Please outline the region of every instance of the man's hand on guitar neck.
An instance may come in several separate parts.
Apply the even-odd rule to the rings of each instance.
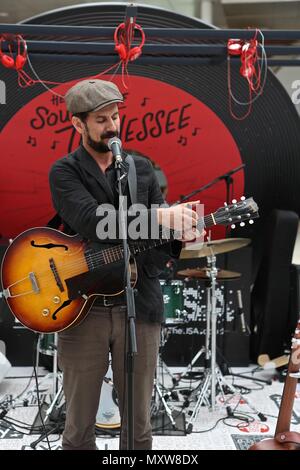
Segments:
[[[199,222],[200,218],[196,210],[192,209],[194,205],[197,210],[197,205],[201,204],[199,200],[186,203],[184,203],[166,208],[161,208],[157,209],[158,223],[162,226],[172,230],[180,232],[180,240],[185,241],[192,241],[196,239],[205,235],[205,231],[200,232],[197,228],[197,223]]]

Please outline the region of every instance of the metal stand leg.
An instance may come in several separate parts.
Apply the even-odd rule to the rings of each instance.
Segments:
[[[57,392],[59,387],[58,380],[61,374],[58,372],[57,361],[57,335],[55,333],[53,343],[53,372],[48,373],[42,377],[38,384],[39,390],[45,382],[47,383],[51,378],[52,382],[52,392],[51,394],[53,398]],[[38,374],[40,360],[40,355],[43,350],[42,349],[41,343],[43,339],[44,334],[39,334],[36,348],[35,363],[35,367]],[[36,384],[33,384],[27,392],[26,397],[27,399],[31,396],[37,393]],[[48,390],[48,384],[47,387]]]
[[[56,333],[54,334],[53,349],[53,362],[52,385],[52,400],[46,412],[45,423],[48,419],[55,406],[58,408],[58,404],[62,405],[64,403],[61,403],[63,396],[62,377],[62,373],[58,371],[58,356],[57,352],[58,338],[58,334]],[[48,375],[51,376],[51,374]]]
[[[166,394],[171,392],[168,391],[171,389],[166,389],[163,385],[159,384],[158,378],[159,376],[159,371],[161,371],[162,378],[165,370],[172,381],[172,383],[174,379],[172,374],[166,365],[162,360],[161,355],[161,347],[160,347],[158,356],[157,361],[156,374],[154,382],[154,405],[152,408],[152,417],[159,413],[162,409],[165,411],[174,429],[176,428],[176,424],[174,419],[172,415],[172,410],[168,405],[165,398]],[[161,344],[165,344],[163,342],[164,338],[162,332],[161,340]],[[166,393],[164,393],[164,390],[166,390]]]
[[[192,432],[193,424],[197,417],[200,407],[204,404],[210,406],[211,404],[211,410],[214,411],[215,409],[215,404],[216,390],[218,389],[222,395],[224,407],[228,403],[229,399],[235,396],[239,397],[239,400],[243,400],[254,413],[258,415],[259,419],[262,421],[266,421],[266,417],[251,404],[251,402],[243,395],[231,384],[226,380],[216,362],[214,360],[214,369],[207,370],[205,375],[205,379],[202,385],[201,391],[199,395],[195,406],[188,422],[187,427],[187,432]],[[231,396],[226,400],[224,389],[225,387],[231,392]],[[209,401],[209,397],[211,397],[211,402]]]
[[[218,384],[221,389],[221,383],[216,364],[216,332],[217,322],[216,299],[216,281],[217,277],[216,258],[212,252],[211,256],[207,257],[208,269],[207,273],[210,279],[210,286],[207,290],[207,302],[206,337],[206,365],[208,365],[210,358],[210,369],[206,368],[205,373],[204,382],[200,385],[201,390],[187,426],[188,432],[192,432],[193,422],[197,416],[200,406],[204,403],[211,406],[211,410],[215,411],[216,391],[216,384]]]
[[[57,333],[55,333],[52,347],[53,351],[53,372],[46,375],[39,384],[39,389],[43,382],[50,378],[52,379],[52,390],[50,396],[50,403],[46,411],[45,416],[43,420],[44,424],[47,424],[49,420],[53,421],[53,424],[50,429],[45,429],[45,431],[38,440],[31,444],[32,449],[53,430],[58,429],[59,425],[54,422],[57,419],[57,418],[53,416],[53,412],[55,408],[58,409],[62,407],[64,403],[63,398],[62,373],[58,371],[57,350],[58,337]],[[36,358],[36,367],[38,370],[39,364],[39,356],[41,349],[40,344],[42,337],[40,336],[38,340]],[[37,392],[36,388],[31,392]]]
[[[163,377],[165,372],[170,378],[171,378],[172,382],[176,381],[172,373],[168,367],[162,359],[162,349],[166,343],[167,341],[167,336],[164,332],[164,327],[161,329],[160,344],[158,357],[156,371],[156,375],[159,376],[159,371],[161,371],[161,376]]]
[[[156,380],[155,381],[154,385],[155,389],[155,390],[159,396],[164,409],[166,413],[169,418],[173,428],[175,429],[176,428],[176,424],[174,419],[172,415],[172,412],[165,399],[158,384]],[[162,407],[158,407],[158,410],[162,409],[160,408]]]

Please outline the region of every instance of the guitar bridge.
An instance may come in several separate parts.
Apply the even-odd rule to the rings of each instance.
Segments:
[[[49,261],[50,267],[54,277],[57,285],[61,292],[65,291],[60,277],[55,263],[53,258],[52,257]]]
[[[36,277],[35,276],[34,272],[30,272],[29,275],[29,279],[30,279],[34,294],[35,293],[39,293],[39,289]]]

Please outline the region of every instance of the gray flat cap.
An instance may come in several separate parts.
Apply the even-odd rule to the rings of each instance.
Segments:
[[[67,91],[65,98],[67,109],[71,114],[75,114],[83,112],[90,112],[99,110],[113,103],[123,102],[123,97],[117,86],[112,82],[96,79],[82,80],[76,84]]]

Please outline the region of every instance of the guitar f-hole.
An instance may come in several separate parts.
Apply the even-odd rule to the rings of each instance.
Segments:
[[[67,245],[59,244],[47,243],[49,244],[36,244],[36,243],[33,239],[31,242],[31,246],[38,248],[52,249],[53,248],[59,248],[61,247],[65,249],[65,251],[69,251],[67,250],[69,249]]]

